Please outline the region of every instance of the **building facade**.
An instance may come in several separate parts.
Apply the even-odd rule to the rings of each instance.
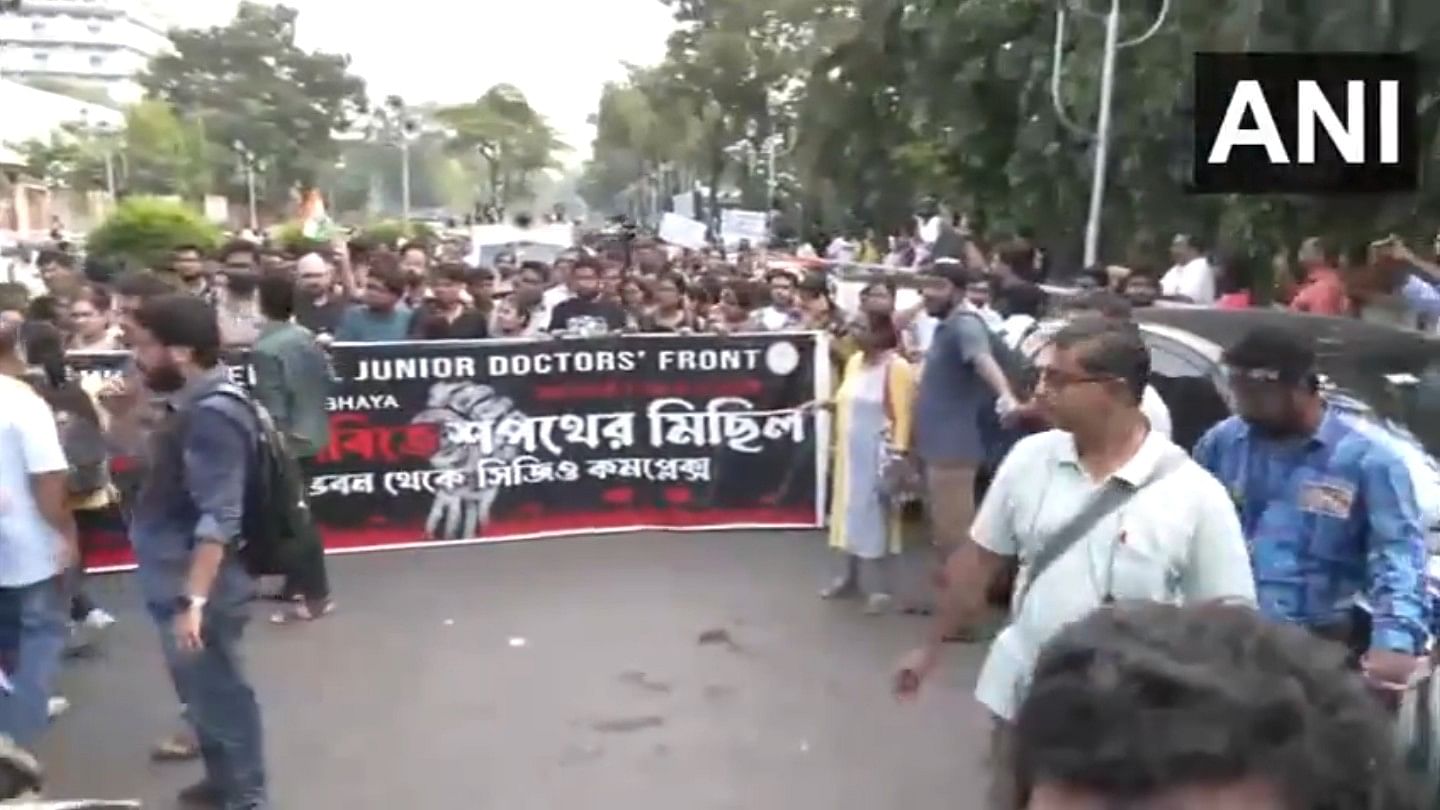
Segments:
[[[129,104],[140,99],[142,92],[138,79],[153,57],[173,48],[167,34],[168,22],[148,0],[23,0],[19,11],[0,13],[0,77],[18,81],[41,79],[103,89],[117,104]]]

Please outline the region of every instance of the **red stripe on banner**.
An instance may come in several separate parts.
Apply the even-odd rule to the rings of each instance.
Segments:
[[[341,529],[322,529],[327,551],[332,552],[352,549],[385,550],[389,547],[414,548],[472,542],[500,542],[518,538],[535,539],[592,533],[674,529],[685,530],[753,526],[802,529],[817,527],[813,506],[720,509],[692,512],[661,509],[631,509],[609,512],[542,515],[532,518],[512,518],[493,522],[482,537],[457,540],[438,540],[424,537],[424,525],[404,526],[390,525]],[[87,553],[85,557],[86,566],[90,571],[127,569],[135,565],[128,547],[122,549],[108,544],[106,548]]]

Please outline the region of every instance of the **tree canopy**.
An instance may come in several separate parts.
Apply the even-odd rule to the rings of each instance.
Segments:
[[[151,97],[168,102],[187,120],[199,123],[214,150],[234,167],[237,158],[232,144],[239,142],[265,162],[261,186],[272,200],[285,198],[293,187],[313,187],[339,154],[334,134],[347,130],[367,106],[364,81],[350,73],[348,56],[304,51],[295,44],[295,9],[243,1],[234,19],[225,26],[173,31],[174,53],[155,58],[142,82]],[[236,172],[224,173],[226,181],[237,177]]]
[[[534,197],[536,173],[559,167],[557,156],[569,149],[543,115],[533,109],[522,92],[511,84],[496,84],[473,102],[436,109],[432,114],[436,123],[448,129],[450,150],[464,160],[474,159],[482,166],[485,180],[484,199],[491,204],[503,207],[517,202],[528,201]]]
[[[826,228],[871,225],[891,230],[906,221],[918,196],[935,195],[985,221],[993,233],[1029,228],[1059,251],[1077,256],[1087,207],[1093,141],[1086,133],[1071,131],[1057,114],[1050,92],[1057,0],[669,0],[677,25],[662,63],[605,89],[593,119],[598,129],[582,187],[591,205],[614,209],[625,189],[656,183],[656,167],[669,163],[702,178],[715,195],[721,185],[741,191],[747,205],[763,204],[764,167],[748,159],[772,132],[786,137],[780,160],[782,201],[788,212]],[[1154,38],[1119,53],[1102,254],[1118,261],[1138,251],[1150,254],[1166,233],[1183,229],[1236,249],[1265,252],[1310,232],[1346,240],[1420,228],[1420,212],[1440,207],[1440,67],[1431,56],[1440,46],[1440,5],[1431,0],[1337,0],[1320,4],[1278,0],[1176,0]],[[1200,51],[1407,51],[1421,55],[1422,192],[1416,194],[1362,197],[1194,196],[1185,193],[1191,154],[1191,52]],[[1093,128],[1098,104],[1103,25],[1080,12],[1071,15],[1059,96],[1066,117]],[[1135,37],[1156,19],[1162,0],[1124,0],[1121,37]]]

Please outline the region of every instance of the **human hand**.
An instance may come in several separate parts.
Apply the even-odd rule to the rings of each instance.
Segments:
[[[172,629],[174,633],[178,649],[184,652],[194,653],[203,649],[204,643],[202,638],[203,622],[203,607],[196,605],[177,613],[172,622]]]
[[[897,699],[906,702],[914,701],[918,696],[921,686],[938,665],[938,651],[930,644],[911,651],[902,658],[896,670],[892,691]]]
[[[1410,654],[1381,649],[1371,649],[1361,658],[1361,669],[1366,679],[1373,688],[1388,691],[1404,691],[1413,686],[1415,677],[1423,672],[1420,666],[1421,659]]]

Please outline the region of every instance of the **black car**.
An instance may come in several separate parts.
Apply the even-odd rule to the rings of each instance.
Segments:
[[[1173,441],[1190,451],[1208,429],[1233,413],[1220,359],[1223,352],[1258,325],[1276,326],[1308,335],[1315,343],[1324,395],[1331,406],[1372,422],[1408,464],[1425,519],[1432,528],[1432,546],[1440,549],[1440,447],[1440,339],[1412,331],[1343,318],[1306,315],[1277,310],[1222,310],[1194,307],[1141,309],[1134,313],[1151,353],[1151,383],[1170,411]],[[1026,341],[1021,351],[1032,356],[1060,323],[1052,321]]]

